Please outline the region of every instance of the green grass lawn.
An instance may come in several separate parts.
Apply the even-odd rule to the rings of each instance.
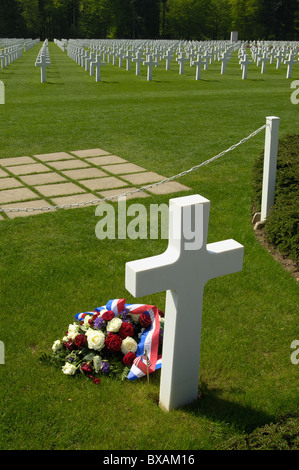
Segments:
[[[264,146],[264,131],[215,162],[177,180],[211,201],[208,243],[233,238],[245,246],[243,272],[210,281],[205,288],[203,312],[199,399],[195,404],[166,414],[157,405],[159,390],[159,373],[147,380],[121,383],[103,378],[99,386],[83,378],[66,377],[59,370],[40,364],[39,358],[44,351],[49,352],[54,341],[62,337],[77,312],[94,309],[112,298],[125,298],[130,302],[135,300],[125,289],[125,262],[161,253],[166,249],[167,240],[99,240],[95,235],[95,207],[60,211],[0,222],[0,340],[5,344],[5,365],[0,365],[0,449],[7,449],[195,450],[217,448],[230,439],[296,412],[298,408],[298,366],[291,363],[291,342],[298,337],[298,284],[257,242],[251,226],[251,192],[253,163]],[[146,67],[141,67],[141,75],[136,78],[134,67],[130,72],[108,64],[102,68],[102,81],[98,82],[68,57],[52,42],[49,47],[52,66],[47,69],[47,83],[40,84],[40,69],[34,66],[40,43],[8,67],[0,71],[0,79],[5,83],[6,103],[0,106],[1,158],[99,147],[164,176],[171,176],[202,162],[237,142],[265,123],[266,116],[280,116],[280,136],[298,131],[299,106],[291,104],[291,81],[299,78],[299,64],[294,66],[292,80],[286,80],[286,65],[279,70],[267,63],[267,73],[262,75],[256,65],[249,66],[248,79],[242,80],[237,55],[233,55],[224,75],[220,74],[220,64],[215,62],[202,72],[202,80],[195,81],[195,69],[185,65],[185,75],[179,75],[176,62],[167,73],[164,64],[153,70],[153,82],[146,82]],[[136,300],[164,308],[165,296],[163,292]],[[151,203],[168,203],[169,196],[154,196],[142,201],[148,210]]]

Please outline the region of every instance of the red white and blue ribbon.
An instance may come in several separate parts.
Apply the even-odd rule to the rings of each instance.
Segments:
[[[92,315],[104,309],[113,311],[116,315],[122,311],[125,307],[130,313],[132,319],[137,319],[143,313],[150,315],[151,323],[142,333],[137,347],[136,356],[127,378],[131,380],[142,377],[161,368],[162,364],[162,356],[158,354],[160,326],[160,318],[158,308],[155,306],[140,304],[126,304],[124,299],[113,299],[108,301],[105,306],[97,307],[94,311],[79,313],[75,315],[76,320],[82,321],[86,315]]]
[[[135,359],[127,377],[130,381],[141,377],[160,369],[162,365],[162,356],[158,354],[159,341],[160,325],[158,308],[154,306],[144,305],[125,305],[130,311],[131,315],[145,313],[151,317],[151,325],[145,329],[141,335],[140,341],[139,341]]]

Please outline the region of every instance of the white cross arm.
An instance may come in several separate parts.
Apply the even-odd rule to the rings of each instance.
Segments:
[[[171,289],[180,290],[183,284],[194,285],[194,290],[199,283],[203,285],[210,279],[242,270],[244,246],[232,239],[206,244],[208,225],[210,201],[198,195],[183,197],[170,200],[169,209],[169,244],[167,249],[163,254],[126,263],[126,289],[135,297],[141,297],[150,293],[155,293]],[[186,229],[195,226],[194,234]],[[193,223],[191,222],[192,212],[191,205],[193,209]],[[192,235],[194,241],[190,243]]]
[[[209,262],[206,273],[207,280],[213,278],[222,276],[227,274],[231,274],[242,270],[244,250],[244,246],[232,239],[222,241],[213,243],[207,245],[207,251],[209,255]]]
[[[163,254],[144,259],[126,263],[125,286],[128,291],[135,297],[141,297],[148,294],[149,284],[150,281],[150,289],[151,293],[156,293],[169,289],[169,285],[173,283],[171,273],[176,271],[171,269],[175,265],[177,258],[177,253],[173,250],[166,249],[168,250]]]

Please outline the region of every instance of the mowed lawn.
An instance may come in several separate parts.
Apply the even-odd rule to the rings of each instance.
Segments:
[[[217,448],[229,439],[295,412],[298,407],[298,366],[291,362],[291,342],[298,337],[298,284],[257,242],[251,226],[251,191],[253,163],[264,147],[264,130],[258,135],[214,162],[176,180],[192,188],[188,194],[200,194],[211,201],[208,243],[233,238],[245,247],[243,272],[212,280],[205,286],[202,328],[199,399],[192,405],[166,414],[157,406],[160,373],[151,376],[149,386],[146,380],[120,383],[104,377],[98,386],[83,377],[67,377],[59,370],[40,364],[39,359],[44,352],[49,352],[54,341],[62,337],[78,312],[94,309],[113,298],[125,298],[130,302],[136,300],[125,290],[125,262],[161,253],[167,248],[167,239],[99,240],[95,234],[96,223],[95,207],[54,211],[43,214],[0,221],[0,340],[5,344],[5,365],[0,365],[0,448],[5,449],[192,450]],[[212,63],[199,81],[195,81],[195,69],[185,64],[185,75],[179,75],[179,66],[173,61],[170,71],[166,71],[164,60],[153,72],[153,81],[146,81],[146,67],[141,67],[141,76],[135,76],[135,66],[129,71],[107,63],[102,69],[102,81],[98,82],[68,57],[55,44],[49,43],[51,66],[47,70],[47,83],[40,84],[40,68],[33,66],[41,44],[37,45],[8,67],[0,71],[0,79],[5,83],[6,101],[0,108],[0,158],[94,148],[98,147],[165,176],[172,176],[210,158],[239,141],[264,124],[266,116],[280,116],[280,136],[298,132],[299,106],[291,103],[291,81],[299,78],[299,64],[294,65],[292,80],[286,79],[286,64],[279,70],[267,63],[266,75],[254,64],[248,67],[248,80],[242,80],[236,52],[227,66],[225,75],[220,75],[221,63]],[[164,311],[165,291],[157,294],[137,299],[138,303],[154,304]],[[168,203],[170,195],[126,202],[142,202],[149,212],[150,204]]]

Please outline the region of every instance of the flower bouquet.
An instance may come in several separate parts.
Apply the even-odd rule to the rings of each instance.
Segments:
[[[162,363],[161,350],[163,338],[164,314],[155,306],[136,304],[126,304],[125,299],[112,299],[104,306],[96,308],[92,311],[75,314],[75,321],[69,325],[65,336],[60,340],[56,340],[52,347],[52,354],[47,359],[56,365],[62,368],[62,372],[67,375],[83,374],[98,384],[102,375],[115,376],[122,380],[126,378],[130,380],[147,375],[160,368]],[[40,359],[46,359],[45,355]]]

